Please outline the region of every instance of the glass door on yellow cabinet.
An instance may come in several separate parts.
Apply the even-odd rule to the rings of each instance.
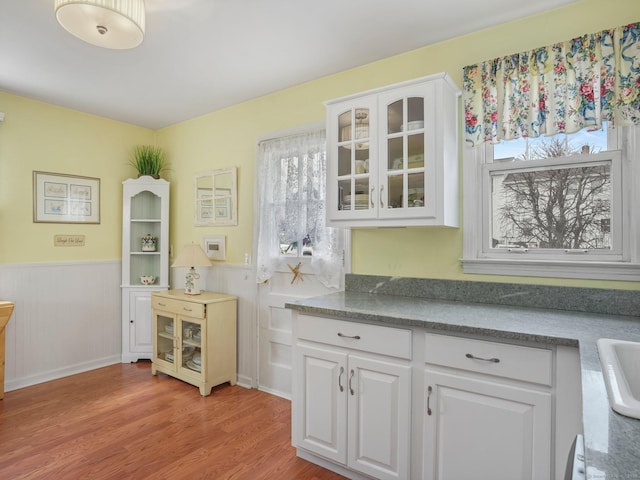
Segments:
[[[179,345],[180,359],[179,364],[182,371],[188,374],[200,377],[203,373],[205,362],[204,353],[201,346],[204,338],[206,338],[206,326],[201,320],[184,317],[180,317],[181,330],[179,340]]]
[[[153,356],[153,361],[160,365],[175,369],[177,349],[176,334],[176,316],[168,313],[160,312],[154,313],[153,324],[153,334],[155,338]]]
[[[327,140],[328,150],[327,173],[327,206],[331,217],[338,219],[376,218],[378,191],[376,158],[377,154],[375,97],[372,98],[362,98],[338,105],[328,106],[328,125]]]
[[[378,133],[381,141],[378,178],[380,185],[379,218],[415,218],[435,215],[436,203],[436,187],[435,162],[429,160],[436,143],[434,131],[434,91],[433,84],[428,83],[380,95],[379,112],[386,117],[381,119]]]

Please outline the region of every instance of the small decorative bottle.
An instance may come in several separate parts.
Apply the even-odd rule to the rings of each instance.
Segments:
[[[155,252],[156,250],[157,238],[151,235],[152,234],[148,234],[142,237],[142,251],[145,252]]]

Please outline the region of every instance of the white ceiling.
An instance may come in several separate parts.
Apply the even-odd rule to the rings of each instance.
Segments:
[[[166,126],[276,91],[490,26],[562,6],[579,0],[147,0],[146,36],[141,46],[131,50],[107,50],[84,43],[67,33],[56,21],[53,8],[54,0],[0,0],[0,90],[7,92],[153,129]]]

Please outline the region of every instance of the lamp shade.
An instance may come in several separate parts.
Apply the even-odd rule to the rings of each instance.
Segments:
[[[189,244],[184,247],[174,261],[171,267],[188,267],[211,266],[211,260],[206,255],[202,248],[197,244]]]
[[[145,30],[145,17],[144,0],[55,0],[55,11],[57,20],[68,32],[86,42],[101,47],[113,49],[127,49],[136,47],[143,41]]]

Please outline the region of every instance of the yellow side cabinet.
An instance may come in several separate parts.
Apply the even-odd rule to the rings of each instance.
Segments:
[[[210,395],[212,387],[227,382],[235,386],[237,377],[236,357],[237,347],[236,321],[237,317],[237,297],[211,292],[203,292],[198,295],[186,295],[183,290],[156,291],[152,293],[153,327],[153,344],[152,375],[162,372],[198,387],[202,396]]]

